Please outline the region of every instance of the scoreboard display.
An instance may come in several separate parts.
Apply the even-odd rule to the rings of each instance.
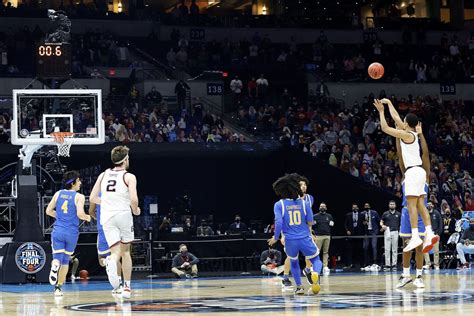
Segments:
[[[68,43],[52,43],[48,44],[40,43],[36,45],[35,55],[36,57],[36,74],[39,79],[68,79],[71,75],[71,45]]]

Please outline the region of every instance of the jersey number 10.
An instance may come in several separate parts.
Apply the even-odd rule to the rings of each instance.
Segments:
[[[290,226],[295,225],[300,225],[301,223],[301,212],[299,211],[291,211],[287,212],[289,213]]]

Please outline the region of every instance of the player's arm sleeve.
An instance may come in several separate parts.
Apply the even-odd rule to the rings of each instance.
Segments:
[[[467,236],[469,235],[467,234],[468,232],[467,228],[463,233],[459,241],[460,243],[464,243],[467,238],[468,240]]]
[[[275,230],[274,237],[277,241],[280,237],[280,235],[282,230],[283,220],[282,215],[282,211],[280,203],[276,203],[274,207],[275,223]]]
[[[101,183],[104,175],[104,173],[101,173],[97,179],[92,190],[90,194],[90,202],[96,204],[101,204],[101,200],[99,196]]]
[[[47,215],[55,218],[56,217],[55,206],[56,208],[57,199],[59,194],[57,191],[51,200],[47,207],[46,212]]]
[[[137,186],[137,182],[136,177],[132,174],[127,174],[128,180],[128,185],[130,197],[130,202],[132,210],[134,214],[137,212],[138,206],[138,201]]]
[[[190,265],[193,265],[198,263],[199,261],[199,260],[196,256],[191,253],[189,253],[190,259],[191,257]]]

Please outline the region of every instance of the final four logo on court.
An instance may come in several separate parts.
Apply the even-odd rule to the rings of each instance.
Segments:
[[[21,245],[17,250],[15,256],[15,260],[18,268],[23,272],[29,274],[33,274],[39,272],[44,267],[46,260],[46,254],[44,250],[41,246],[37,244],[32,242],[28,242]]]

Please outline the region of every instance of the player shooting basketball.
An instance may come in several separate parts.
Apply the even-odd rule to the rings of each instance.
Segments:
[[[422,132],[421,124],[417,126],[416,131],[419,136],[422,152],[422,166],[427,175],[424,190],[426,194],[424,200],[426,206],[428,202],[427,198],[429,185],[428,187],[430,168],[430,160],[428,146]],[[405,183],[402,184],[403,199],[402,203],[403,209],[402,209],[400,233],[405,245],[409,242],[409,238],[412,237],[412,231],[410,223],[409,213],[407,207],[407,201],[405,193]],[[414,282],[414,285],[419,288],[424,288],[424,283],[422,277],[422,271],[424,257],[423,256],[422,246],[420,245],[415,248],[416,273],[416,278]],[[397,288],[401,288],[413,281],[410,275],[410,262],[412,251],[403,253],[403,271],[398,284],[397,283]],[[398,138],[396,141],[397,153],[399,160],[399,164],[402,174],[404,175],[406,171],[402,155],[400,141]],[[420,215],[418,215],[417,226],[418,224],[418,231],[421,236],[425,235],[425,226]]]
[[[136,177],[132,174],[127,172],[129,165],[129,148],[125,146],[117,146],[111,150],[111,160],[114,165],[114,169],[108,169],[100,174],[93,188],[90,198],[91,202],[97,204],[101,205],[100,223],[103,227],[104,234],[111,251],[111,255],[106,258],[106,269],[109,281],[113,288],[113,293],[117,292],[120,286],[120,281],[118,273],[118,265],[121,258],[124,281],[122,295],[123,298],[131,298],[131,284],[132,262],[130,251],[130,244],[134,241],[133,222],[132,212],[136,216],[140,215],[140,208],[138,207],[137,184]],[[100,191],[101,197],[98,196]]]
[[[65,281],[69,266],[70,257],[74,252],[77,242],[79,234],[79,219],[84,220],[89,222],[92,218],[84,212],[84,207],[85,197],[78,192],[81,186],[81,182],[78,171],[70,171],[65,173],[63,183],[65,189],[55,193],[46,210],[46,214],[56,219],[51,237],[53,253],[53,259],[49,279],[51,285],[55,286],[54,292],[55,296],[63,296],[62,285]]]
[[[379,100],[375,99],[374,105],[379,112],[381,128],[383,132],[400,140],[401,153],[403,162],[406,169],[405,176],[405,193],[412,231],[412,235],[410,240],[403,250],[404,252],[408,252],[423,244],[423,252],[429,252],[439,239],[439,236],[435,235],[432,229],[430,216],[424,202],[426,194],[424,189],[427,173],[422,167],[422,160],[420,156],[420,147],[416,130],[419,120],[415,114],[411,113],[407,114],[403,122],[398,113],[393,106],[390,100],[386,99]],[[426,227],[426,235],[424,243],[419,235],[418,228],[418,216],[420,214]],[[396,128],[389,127],[386,121],[384,113],[384,104],[388,104],[390,114],[396,125]]]
[[[291,262],[291,270],[296,284],[295,295],[304,295],[304,289],[301,282],[301,272],[298,259],[298,255],[300,251],[312,262],[312,269],[306,272],[308,281],[314,294],[318,294],[320,290],[319,281],[319,274],[323,265],[319,257],[319,251],[310,234],[310,228],[313,222],[313,213],[309,204],[301,198],[303,194],[299,183],[299,179],[292,175],[287,175],[280,178],[272,185],[275,192],[281,199],[275,203],[274,207],[275,221],[275,236],[268,240],[269,245],[272,246],[278,241],[282,232],[285,234],[285,251]]]

